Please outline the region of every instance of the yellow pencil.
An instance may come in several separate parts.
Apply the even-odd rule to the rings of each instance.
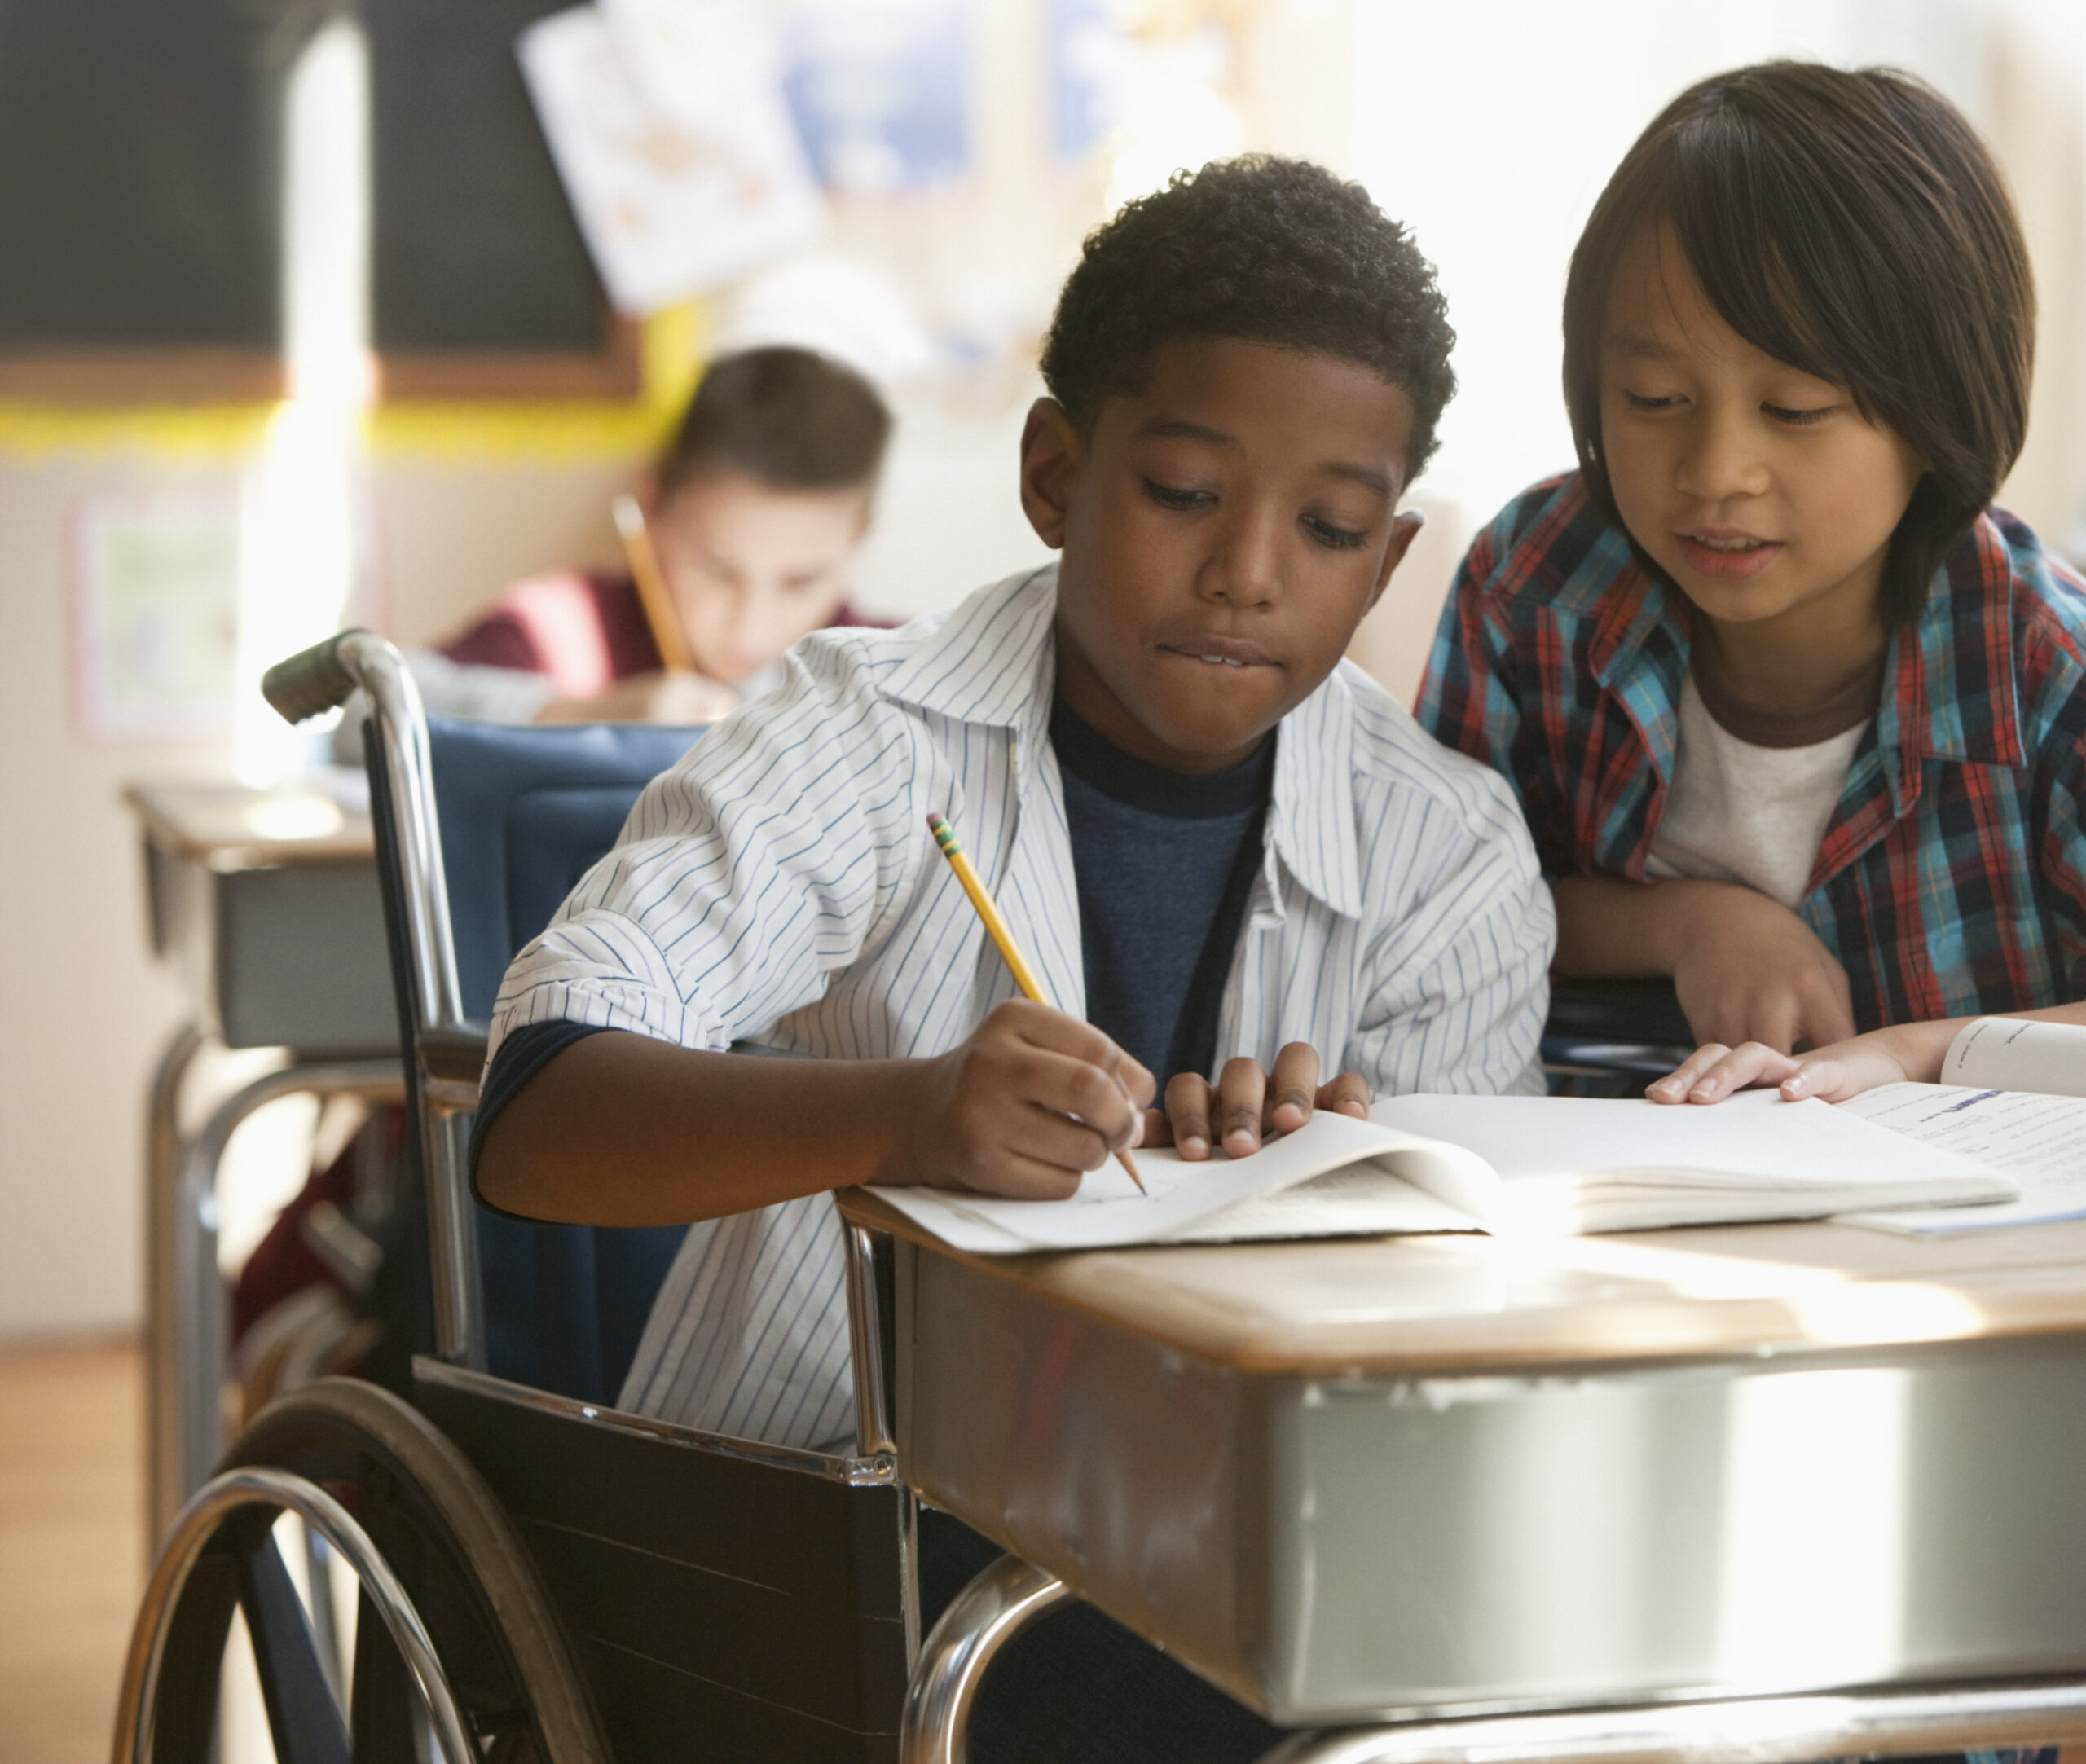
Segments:
[[[1014,979],[1018,989],[1028,1001],[1048,1005],[1050,1002],[1014,941],[1010,930],[944,817],[931,812],[926,824]],[[1136,1164],[1127,1149],[1115,1155],[1141,1193],[1147,1193]]]
[[[647,623],[666,669],[673,671],[694,671],[694,662],[677,609],[651,541],[642,511],[635,497],[626,492],[614,498],[612,511]]]

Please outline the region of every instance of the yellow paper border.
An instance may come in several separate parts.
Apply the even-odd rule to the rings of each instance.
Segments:
[[[663,441],[685,406],[702,366],[706,315],[700,302],[690,301],[654,315],[641,327],[643,390],[632,400],[412,403],[381,405],[370,411],[363,424],[366,451],[371,458],[538,464],[611,458],[649,451]],[[92,408],[0,400],[0,457],[33,460],[58,455],[97,456],[125,454],[171,460],[238,458],[254,450],[280,405],[273,403]]]

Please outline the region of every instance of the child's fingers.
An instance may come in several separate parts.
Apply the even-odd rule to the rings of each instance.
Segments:
[[[1032,1054],[1017,1094],[1048,1114],[1065,1119],[1098,1135],[1102,1155],[1131,1145],[1141,1112],[1125,1092],[1114,1071],[1083,1059],[1039,1050]]]
[[[1030,1046],[1076,1058],[1112,1072],[1120,1063],[1142,1070],[1110,1037],[1092,1025],[1049,1005],[1019,998],[1006,1001],[994,1009],[986,1020],[986,1029],[1009,1031]]]
[[[1208,1157],[1211,1146],[1210,1118],[1213,1094],[1211,1086],[1198,1073],[1185,1072],[1176,1075],[1168,1085],[1163,1120],[1170,1138],[1184,1161],[1199,1161]]]
[[[1892,1048],[1888,1031],[1857,1037],[1804,1058],[1781,1084],[1781,1093],[1790,1101],[1811,1097],[1835,1104],[1877,1086],[1905,1081],[1911,1076],[1899,1052]]]
[[[1158,1095],[1155,1076],[1132,1056],[1119,1049],[1114,1070],[1115,1075],[1136,1106],[1141,1110],[1151,1106]]]
[[[1366,1080],[1357,1072],[1342,1072],[1318,1089],[1315,1106],[1358,1118],[1366,1117],[1371,1097]]]
[[[1314,1046],[1299,1040],[1286,1045],[1278,1053],[1267,1086],[1264,1131],[1286,1133],[1301,1128],[1311,1113],[1318,1089],[1319,1058]]]
[[[988,1016],[984,1032],[1009,1034],[1042,1055],[1064,1058],[1094,1070],[1107,1079],[1122,1100],[1122,1108],[1133,1113],[1151,1100],[1156,1086],[1150,1072],[1098,1028],[1049,1006],[1018,999],[1003,1002]],[[1111,1143],[1128,1145],[1128,1138],[1117,1139],[1111,1126]],[[1081,1108],[1067,1110],[1091,1120]],[[1111,1123],[1118,1111],[1111,1111]]]
[[[1813,1098],[1829,1102],[1843,1101],[1868,1086],[1859,1080],[1849,1062],[1836,1058],[1807,1058],[1798,1062],[1796,1070],[1780,1082],[1780,1092],[1785,1099],[1793,1101]]]
[[[1706,1104],[1719,1102],[1737,1090],[1761,1084],[1779,1084],[1798,1070],[1798,1062],[1791,1056],[1758,1041],[1749,1041],[1733,1049],[1714,1045],[1701,1049],[1673,1074],[1648,1088],[1647,1093],[1657,1102]]]
[[[967,1178],[964,1185],[974,1191],[1014,1199],[1047,1200],[1067,1199],[1076,1193],[1083,1172],[1010,1151]]]
[[[1020,1157],[1063,1170],[1074,1178],[1104,1164],[1114,1147],[1111,1138],[1089,1123],[1045,1106],[1031,1105],[1010,1112],[994,1136],[996,1154]]]
[[[1217,1111],[1226,1155],[1235,1158],[1250,1155],[1259,1149],[1267,1077],[1256,1061],[1241,1056],[1227,1062],[1219,1078]]]
[[[1670,1073],[1648,1085],[1646,1094],[1655,1102],[1675,1104],[1685,1102],[1692,1088],[1732,1050],[1724,1044],[1713,1040],[1701,1046]]]

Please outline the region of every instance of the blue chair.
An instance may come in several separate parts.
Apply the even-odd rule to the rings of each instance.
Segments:
[[[612,846],[643,785],[682,757],[701,730],[610,725],[512,727],[429,717],[427,732],[461,1005],[465,1018],[482,1024],[490,1016],[503,974],[517,951],[542,929],[585,871]],[[498,1377],[588,1401],[613,1405],[633,1358],[651,1306],[685,1233],[681,1227],[615,1229],[536,1224],[504,1216],[480,1206],[474,1217],[486,1322],[486,1367]]]

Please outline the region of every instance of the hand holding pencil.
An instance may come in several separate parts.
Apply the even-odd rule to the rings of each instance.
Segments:
[[[928,816],[928,827],[1008,967],[1024,1000],[1050,1010],[1050,1002],[996,904],[972,866],[946,820],[938,813]],[[1088,1025],[1076,1026],[1113,1058],[1111,1067],[1128,1065],[1142,1083],[1138,1087],[1147,1100],[1154,1090],[1152,1078]],[[1146,1186],[1127,1146],[1116,1146],[1113,1153],[1142,1193]],[[1077,1108],[1058,1111],[1072,1117],[1072,1124],[1094,1132],[1102,1132],[1098,1121]],[[1098,1049],[1086,1045],[1076,1052],[1069,1047],[1063,1050],[1076,1058],[1086,1054],[1089,1069]],[[1135,1105],[1141,1099],[1126,1086],[1124,1099]],[[1051,1011],[1068,1026],[1072,1021]]]

